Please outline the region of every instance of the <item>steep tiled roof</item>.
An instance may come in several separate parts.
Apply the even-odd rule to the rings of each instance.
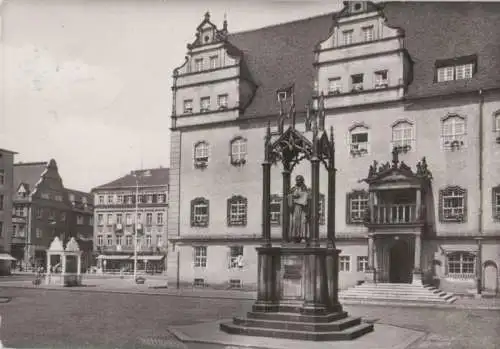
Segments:
[[[500,87],[500,31],[498,27],[500,20],[500,3],[452,2],[386,2],[381,4],[390,26],[402,28],[405,33],[405,45],[414,63],[413,72],[413,80],[408,89],[408,97],[414,97],[461,92]],[[335,12],[324,15],[249,31],[229,34],[228,38],[231,43],[243,52],[246,66],[252,79],[258,86],[255,96],[244,113],[243,118],[278,114],[279,108],[275,91],[296,82],[296,112],[304,111],[304,106],[312,97],[315,71],[313,67],[314,51],[315,45],[328,37],[334,23]],[[434,83],[434,70],[436,60],[450,59],[475,54],[478,58],[478,71],[471,80],[463,80],[440,83]]]
[[[71,189],[66,189],[67,194],[69,195],[73,194],[75,196],[75,200],[80,202],[82,201],[81,197],[86,197],[87,199],[87,201],[90,205],[93,201],[93,199],[92,194],[85,192],[77,190]]]
[[[500,87],[500,30],[498,25],[500,21],[500,3],[458,2],[390,2],[384,4],[384,12],[390,25],[402,28],[405,32],[405,45],[414,63],[413,80],[408,89],[408,97],[414,97],[461,92]],[[471,80],[461,80],[442,83],[434,83],[434,68],[436,60],[448,59],[475,54],[478,58],[478,70]]]
[[[116,189],[128,187],[136,187],[136,176],[133,175],[137,173],[140,177],[139,184],[142,188],[142,186],[155,186],[168,185],[169,181],[169,168],[156,168],[154,169],[136,170],[131,172],[131,173],[105,184],[92,189],[92,191],[104,189]]]
[[[229,41],[243,52],[246,65],[253,80],[258,86],[255,97],[244,113],[244,117],[248,117],[278,114],[279,106],[277,101],[276,90],[290,85],[295,81],[296,105],[297,112],[305,111],[305,105],[312,97],[314,77],[315,73],[313,66],[315,46],[322,40],[326,39],[333,24],[333,14],[329,14],[245,32],[236,33],[228,35]]]
[[[48,163],[46,162],[34,162],[30,163],[18,163],[14,164],[14,175],[13,173],[14,181],[14,188],[16,191],[21,183],[27,184],[30,191],[32,191],[37,183],[40,179],[42,174],[45,170]]]

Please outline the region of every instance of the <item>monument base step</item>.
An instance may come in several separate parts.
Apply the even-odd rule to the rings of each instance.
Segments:
[[[285,339],[320,341],[351,340],[359,337],[369,332],[373,331],[373,324],[363,324],[360,317],[350,317],[347,312],[341,311],[318,315],[319,314],[302,314],[295,312],[248,312],[246,317],[235,317],[232,322],[220,324],[220,330],[230,334],[236,334],[252,336],[271,337]]]

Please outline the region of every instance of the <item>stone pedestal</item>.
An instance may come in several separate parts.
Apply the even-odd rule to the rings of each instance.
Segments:
[[[377,274],[376,269],[372,268],[365,271],[365,277],[364,279],[365,283],[377,283],[377,278],[376,280]]]
[[[413,271],[412,284],[417,285],[423,285],[423,281],[422,280],[423,278],[422,273],[420,269],[414,269]]]
[[[339,250],[322,247],[309,247],[305,245],[296,244],[287,246],[275,247],[263,247],[257,248],[259,257],[259,270],[257,299],[251,311],[244,317],[235,317],[231,323],[222,323],[219,328],[226,333],[294,339],[315,340],[346,340],[356,338],[373,330],[373,324],[362,324],[360,318],[349,317],[338,301],[338,256]]]

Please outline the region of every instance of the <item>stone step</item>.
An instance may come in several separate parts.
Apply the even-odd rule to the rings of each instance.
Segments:
[[[362,323],[358,325],[350,327],[341,331],[327,331],[323,332],[301,331],[286,330],[282,329],[258,328],[248,327],[237,325],[233,323],[221,323],[219,328],[223,331],[230,334],[238,334],[250,336],[258,336],[298,340],[323,341],[346,340],[352,340],[372,331],[373,331],[373,324]]]
[[[453,303],[456,299],[455,297],[445,298],[437,298],[415,297],[394,297],[386,296],[370,295],[362,296],[358,295],[356,296],[345,296],[340,298],[345,300],[349,299],[353,299],[374,300],[400,301],[417,302],[442,303]]]
[[[342,319],[348,316],[347,312],[343,311],[341,312],[332,313],[324,315],[304,315],[296,313],[276,312],[248,312],[247,317],[251,319],[258,319],[280,321],[298,322],[313,323],[326,323]]]
[[[350,295],[385,295],[395,297],[408,297],[408,296],[436,298],[441,298],[449,296],[453,296],[453,294],[449,294],[445,292],[433,293],[429,292],[423,293],[425,292],[415,292],[401,293],[389,291],[380,291],[376,290],[372,291],[356,290],[351,291],[338,293],[340,297]]]
[[[254,327],[271,329],[313,332],[320,332],[341,331],[350,327],[358,325],[361,323],[361,318],[348,317],[327,323],[314,323],[285,321],[261,319],[254,319],[235,317],[233,320],[233,324],[246,327]]]

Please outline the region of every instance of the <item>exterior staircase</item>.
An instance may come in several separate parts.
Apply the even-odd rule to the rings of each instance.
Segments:
[[[361,303],[380,302],[409,303],[451,304],[457,299],[453,294],[442,291],[432,286],[426,285],[419,285],[403,283],[365,283],[339,292],[339,298],[346,301],[355,300]]]

